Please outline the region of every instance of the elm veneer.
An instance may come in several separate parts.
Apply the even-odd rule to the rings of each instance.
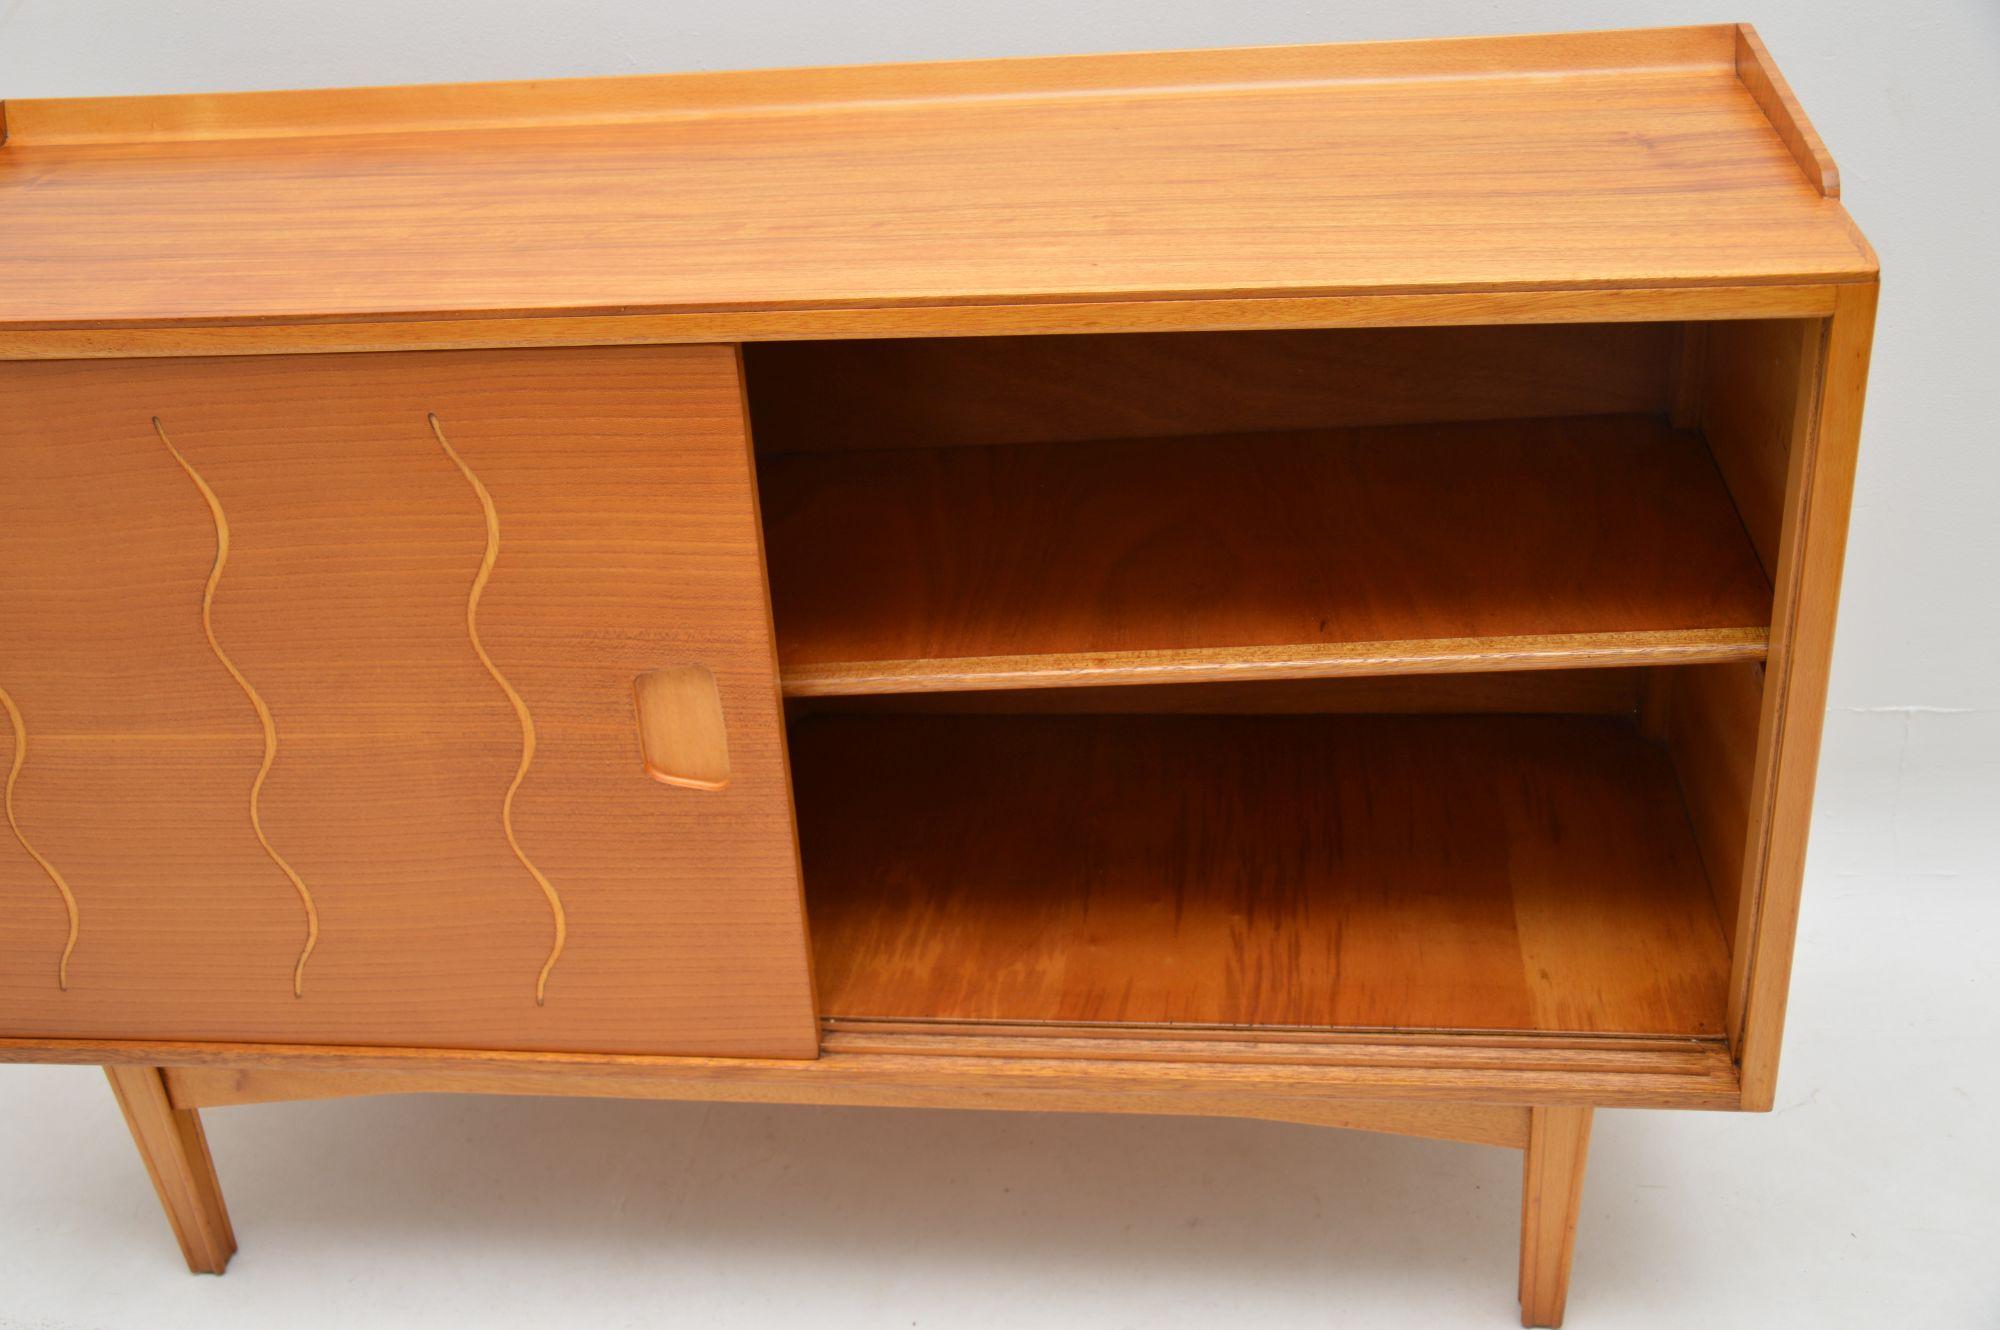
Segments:
[[[1243,1116],[1478,1142],[1523,1150],[1522,1321],[1560,1323],[1594,1109],[1771,1107],[1876,292],[1876,261],[1838,201],[1838,171],[1752,30],[1727,25],[1612,33],[462,86],[0,103],[0,696],[10,748],[0,849],[0,1059],[102,1063],[192,1269],[220,1272],[235,1246],[197,1111],[223,1105],[419,1090]]]

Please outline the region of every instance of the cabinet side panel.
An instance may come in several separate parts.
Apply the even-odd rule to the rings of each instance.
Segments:
[[[1763,691],[1764,668],[1759,662],[1735,662],[1658,672],[1668,693],[1664,732],[1726,937],[1734,951],[1748,840],[1759,716]]]
[[[1833,316],[1822,325],[1817,374],[1801,378],[1784,505],[1784,526],[1778,556],[1772,644],[1759,730],[1750,858],[1746,865],[1731,982],[1729,1023],[1740,1058],[1744,1108],[1764,1111],[1772,1106],[1792,961],[1877,296],[1875,284],[1842,287]]]
[[[1799,385],[1815,376],[1821,320],[1754,320],[1703,325],[1704,367],[1699,397],[1701,427],[1767,574],[1775,576],[1786,509],[1788,464],[1798,430]]]

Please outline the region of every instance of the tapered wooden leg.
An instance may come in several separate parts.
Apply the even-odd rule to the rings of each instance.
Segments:
[[[1588,1108],[1532,1108],[1525,1164],[1519,1293],[1524,1327],[1560,1327],[1563,1320],[1593,1112]]]
[[[221,1274],[237,1248],[198,1113],[173,1107],[160,1068],[147,1066],[108,1066],[104,1069],[191,1272]]]

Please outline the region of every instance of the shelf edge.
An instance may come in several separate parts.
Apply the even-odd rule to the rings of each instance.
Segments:
[[[1830,315],[1839,287],[1868,275],[1840,279],[1773,276],[1752,281],[1652,286],[1594,286],[1241,296],[1187,294],[1038,299],[999,303],[974,297],[947,303],[611,312],[561,310],[235,319],[113,320],[78,325],[0,320],[0,360],[382,352],[395,351],[1043,334],[1078,332],[1235,331],[1259,329],[1804,318]]]
[[[1710,663],[1765,659],[1770,635],[1767,627],[1735,628],[1200,649],[847,662],[781,667],[781,693],[788,698],[1087,687],[1116,685],[1512,671]]]

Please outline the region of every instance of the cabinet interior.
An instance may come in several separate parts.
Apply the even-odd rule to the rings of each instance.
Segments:
[[[1777,320],[767,343],[744,349],[820,1010],[829,1023],[1186,1033],[1262,1030],[1726,1038],[1734,940],[1753,843],[1756,764],[1794,431],[1821,324]]]

